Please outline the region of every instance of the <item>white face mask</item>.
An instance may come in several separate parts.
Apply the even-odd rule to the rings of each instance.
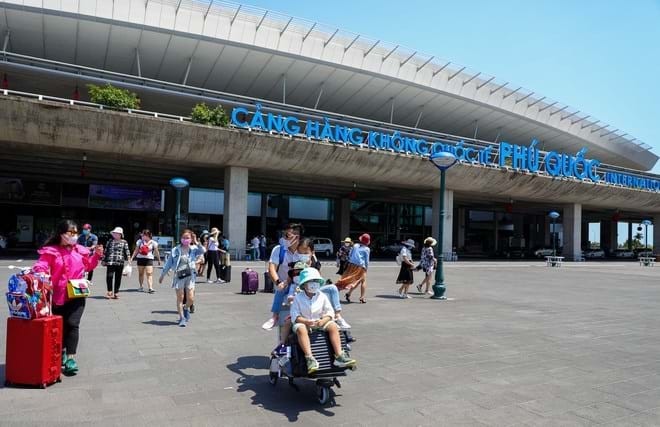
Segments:
[[[316,294],[319,292],[320,288],[320,284],[317,282],[310,282],[305,285],[308,292],[312,294]]]
[[[311,259],[311,255],[309,254],[300,254],[296,253],[297,261],[299,261],[303,262],[307,264],[310,264]]]
[[[72,236],[67,234],[62,234],[64,235],[61,235],[62,242],[63,242],[68,245],[76,245],[77,243],[78,236],[76,235]]]

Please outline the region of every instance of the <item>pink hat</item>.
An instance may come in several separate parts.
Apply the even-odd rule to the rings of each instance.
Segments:
[[[369,234],[365,233],[359,237],[359,241],[363,244],[365,245],[369,245],[371,240],[371,238]]]
[[[91,230],[92,228],[93,227],[89,224],[88,223],[84,224],[82,228],[84,229]]]

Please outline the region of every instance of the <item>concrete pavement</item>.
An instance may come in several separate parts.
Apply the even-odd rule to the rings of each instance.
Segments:
[[[198,284],[196,312],[187,328],[177,327],[173,291],[162,284],[154,295],[136,292],[136,276],[124,283],[120,301],[102,299],[104,268],[95,273],[95,289],[83,318],[79,354],[80,374],[44,390],[0,388],[0,425],[265,425],[280,425],[298,421],[303,425],[424,425],[519,426],[660,425],[660,337],[656,331],[660,320],[660,282],[657,268],[640,268],[637,263],[580,263],[554,269],[534,261],[517,263],[495,262],[455,263],[447,266],[448,296],[456,299],[440,303],[418,295],[407,301],[394,297],[397,268],[393,262],[375,262],[369,273],[368,303],[345,305],[344,312],[357,338],[352,355],[358,359],[359,369],[342,380],[342,389],[335,389],[337,406],[322,408],[315,401],[313,383],[301,381],[300,393],[281,382],[274,388],[267,383],[267,356],[275,343],[275,335],[259,328],[268,315],[271,294],[240,295],[240,272],[247,263],[234,263],[232,284]],[[0,262],[0,282],[7,282],[9,264],[30,264],[8,260]],[[334,280],[334,267],[326,265],[322,273]],[[263,272],[263,263],[250,263],[258,272]],[[6,324],[2,322],[0,335],[4,336]],[[4,338],[0,358],[4,362]]]

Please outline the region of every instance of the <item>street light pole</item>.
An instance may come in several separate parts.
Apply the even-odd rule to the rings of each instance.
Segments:
[[[556,219],[559,218],[560,214],[559,213],[555,211],[551,211],[548,215],[553,221],[553,229],[551,234],[553,242],[553,257],[556,257]]]
[[[652,224],[652,223],[650,220],[646,219],[642,221],[642,223],[645,227],[645,255],[648,256],[648,226]]]
[[[443,249],[444,233],[445,205],[445,193],[446,185],[445,180],[446,174],[446,170],[455,164],[457,160],[453,154],[445,152],[440,152],[431,156],[430,160],[440,171],[440,176],[439,225],[438,240],[440,249],[438,259],[438,265],[435,274],[435,283],[433,286],[433,295],[431,299],[446,300],[445,292],[446,288],[444,281],[444,254]]]
[[[178,243],[180,223],[181,199],[181,193],[183,189],[189,186],[189,183],[186,179],[177,177],[170,180],[170,185],[176,189],[175,227],[175,232],[174,241]]]

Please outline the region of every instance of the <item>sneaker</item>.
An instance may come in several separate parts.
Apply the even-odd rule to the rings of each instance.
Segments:
[[[404,299],[406,298],[405,294],[401,293],[403,292],[398,292],[398,294],[399,298]]]
[[[351,327],[351,325],[346,322],[345,319],[341,318],[339,318],[335,320],[335,322],[340,329],[350,329]]]
[[[68,359],[67,359],[64,365],[64,368],[63,373],[66,375],[76,375],[79,369],[77,364],[75,360],[70,358]]]
[[[155,293],[155,290],[154,289],[150,289],[149,288],[148,293],[151,294]]]
[[[186,321],[186,322],[190,320],[190,310],[188,308],[184,308],[183,311],[183,315]]]
[[[356,360],[349,358],[345,351],[340,354],[341,355],[335,356],[335,359],[333,363],[334,366],[342,368],[345,367],[350,367],[356,365]]]
[[[207,283],[209,283],[210,284],[215,282],[213,281],[209,279],[208,278]]]
[[[412,299],[412,298],[409,294],[405,293],[407,294],[404,294],[404,298],[408,299]]]
[[[429,295],[434,295],[434,292],[430,291],[427,291],[426,294]]]
[[[270,319],[263,324],[262,323],[262,328],[265,330],[270,330],[274,327],[275,323],[275,319],[271,318]]]
[[[181,327],[185,327],[187,322],[186,321],[185,317],[181,317],[179,321],[179,326]]]
[[[420,284],[419,283],[416,287],[419,293],[422,293],[422,285]]]
[[[191,304],[190,309],[190,313],[192,313],[190,314],[195,313],[195,305],[193,304]]]
[[[306,362],[308,374],[312,374],[319,370],[319,364],[317,360],[312,356],[308,357],[306,357]]]
[[[67,356],[65,351],[62,351],[62,358],[61,365],[63,369],[67,360]]]

